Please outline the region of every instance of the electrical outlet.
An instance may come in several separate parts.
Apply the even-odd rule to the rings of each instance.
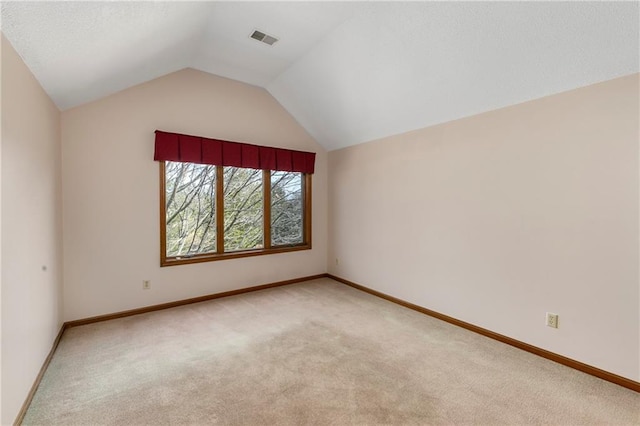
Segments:
[[[558,328],[558,314],[551,313],[547,312],[546,315],[546,326],[554,328]]]
[[[143,289],[147,290],[151,288],[151,284],[149,280],[143,280]]]

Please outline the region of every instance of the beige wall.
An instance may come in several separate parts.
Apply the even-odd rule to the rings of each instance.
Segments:
[[[58,111],[6,39],[2,36],[2,88],[1,101],[2,111],[1,220],[2,236],[1,240],[2,252],[1,277],[2,283],[2,365],[2,409],[1,424],[11,424],[15,419],[43,363],[62,324],[62,263],[60,161],[60,115]]]
[[[109,97],[62,113],[65,282],[65,320],[71,320],[325,272],[326,268],[327,189],[326,153],[265,90],[242,83],[187,69],[129,89]],[[317,152],[316,172],[313,178],[313,249],[299,252],[159,268],[159,163],[152,161],[155,129]],[[142,280],[151,280],[151,290],[142,290]]]
[[[639,139],[638,74],[573,91],[329,153],[329,272],[391,295],[634,380],[639,380],[640,347],[638,248],[638,143]],[[546,311],[560,314],[559,330],[544,326]]]

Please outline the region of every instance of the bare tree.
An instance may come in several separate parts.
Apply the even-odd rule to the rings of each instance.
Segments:
[[[166,178],[166,196],[167,256],[183,256],[216,251],[216,177],[215,166],[186,163],[167,162],[165,170]],[[263,191],[262,172],[258,170],[230,167],[225,167],[223,175],[224,207],[224,241],[225,251],[230,251],[263,247]],[[301,243],[303,239],[302,232],[303,227],[302,174],[287,172],[271,172],[271,245],[289,245]]]

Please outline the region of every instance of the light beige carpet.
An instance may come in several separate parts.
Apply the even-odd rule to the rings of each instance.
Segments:
[[[380,299],[327,279],[324,279],[68,329],[64,335],[24,420],[24,424],[99,425],[225,424],[229,425],[302,424],[458,424],[494,425],[498,424],[611,425],[640,424],[640,398],[639,394]]]

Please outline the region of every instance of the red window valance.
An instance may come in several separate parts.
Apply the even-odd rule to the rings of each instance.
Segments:
[[[154,161],[166,161],[187,162],[268,170],[301,172],[310,174],[314,172],[315,158],[315,153],[260,146],[243,143],[198,137],[156,130]]]

